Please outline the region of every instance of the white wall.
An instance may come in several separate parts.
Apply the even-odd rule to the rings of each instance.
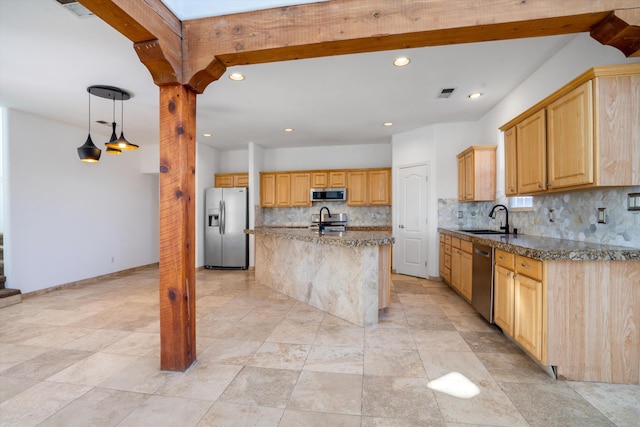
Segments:
[[[249,154],[248,150],[232,150],[220,152],[220,160],[218,173],[226,173],[247,172],[249,168]]]
[[[205,190],[214,186],[214,174],[217,173],[216,167],[221,154],[215,149],[207,145],[197,143],[196,148],[196,211],[195,215],[196,219],[196,267],[204,266],[204,247],[205,203]]]
[[[319,169],[339,169],[385,167],[391,166],[391,144],[364,144],[360,145],[351,145],[316,147],[264,149],[264,171],[308,170]]]
[[[157,262],[158,258],[158,213],[159,197],[157,176],[140,173],[140,151],[127,152],[120,156],[103,155],[97,164],[82,163],[75,149],[86,141],[87,131],[15,110],[7,110],[5,125],[5,265],[8,287],[20,289],[24,293]],[[93,142],[106,141],[108,136],[92,132]]]

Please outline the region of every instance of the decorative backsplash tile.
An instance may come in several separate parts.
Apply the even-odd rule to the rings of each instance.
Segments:
[[[391,206],[355,207],[347,206],[345,202],[331,202],[326,204],[316,203],[311,207],[271,208],[256,208],[256,225],[269,226],[307,226],[311,224],[311,214],[317,214],[322,206],[327,206],[331,213],[347,213],[348,225],[353,226],[391,226]]]
[[[640,192],[640,187],[621,187],[608,189],[539,196],[533,197],[533,211],[509,211],[509,225],[518,229],[518,233],[527,235],[551,237],[573,240],[640,248],[640,211],[627,211],[627,194]],[[444,228],[486,228],[497,229],[504,220],[504,212],[498,211],[495,219],[489,218],[488,214],[492,206],[497,203],[507,205],[507,200],[504,198],[495,202],[475,202],[461,203],[454,199],[438,199],[438,226]],[[606,208],[606,224],[598,223],[598,208]],[[457,218],[460,211],[463,218]]]

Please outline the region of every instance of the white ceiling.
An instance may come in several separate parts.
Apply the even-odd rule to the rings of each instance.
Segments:
[[[199,141],[222,150],[245,149],[250,141],[265,147],[314,146],[389,142],[391,135],[435,123],[477,120],[574,36],[561,36],[382,52],[283,62],[230,68],[220,80],[209,85],[204,94],[198,96],[197,132]],[[96,84],[118,86],[133,93],[132,99],[124,102],[124,129],[128,140],[140,145],[158,144],[158,91],[149,73],[136,56],[131,42],[96,17],[79,18],[52,0],[0,0],[0,104],[87,129],[87,87]],[[182,18],[199,15],[194,5],[248,4],[257,2],[240,2],[164,0],[173,9],[181,9]],[[112,121],[112,104],[107,99],[91,97],[92,120]],[[392,60],[401,54],[411,57],[411,65],[403,68],[393,67]],[[457,88],[450,99],[436,99],[441,88]],[[91,132],[109,136],[110,127],[93,123]],[[227,77],[232,72],[242,72],[247,79],[236,83]],[[473,101],[466,96],[473,91],[483,91],[484,97]],[[120,105],[116,106],[116,122],[120,125]],[[382,122],[393,121],[394,127],[383,127]],[[291,133],[282,132],[287,127],[296,129]],[[211,133],[213,137],[203,138],[202,133]],[[278,5],[292,2],[270,1]],[[224,13],[207,10],[206,14]],[[268,3],[260,0],[260,7]]]

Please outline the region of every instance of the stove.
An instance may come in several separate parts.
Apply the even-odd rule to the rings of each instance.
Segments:
[[[346,231],[347,219],[347,215],[343,213],[333,214],[332,215],[322,214],[322,221],[324,225],[324,232],[342,232]],[[319,214],[312,214],[311,219],[311,223],[312,223],[309,227],[310,230],[317,231],[319,230],[320,216]]]

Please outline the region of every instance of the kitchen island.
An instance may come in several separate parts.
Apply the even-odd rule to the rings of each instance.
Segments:
[[[495,322],[509,337],[541,365],[550,367],[557,378],[582,381],[640,384],[640,249],[537,236],[517,235],[475,235],[460,230],[442,229],[438,230],[445,238],[460,244],[465,241],[492,247],[495,253],[493,274],[494,280],[493,306]],[[460,268],[452,260],[451,269]]]
[[[311,230],[296,228],[281,228],[257,227],[249,232],[255,235],[255,276],[257,282],[357,325],[368,326],[378,323],[378,310],[387,307],[389,303],[391,280],[391,248],[394,240],[390,234],[375,232],[366,232],[356,231],[319,233]]]

